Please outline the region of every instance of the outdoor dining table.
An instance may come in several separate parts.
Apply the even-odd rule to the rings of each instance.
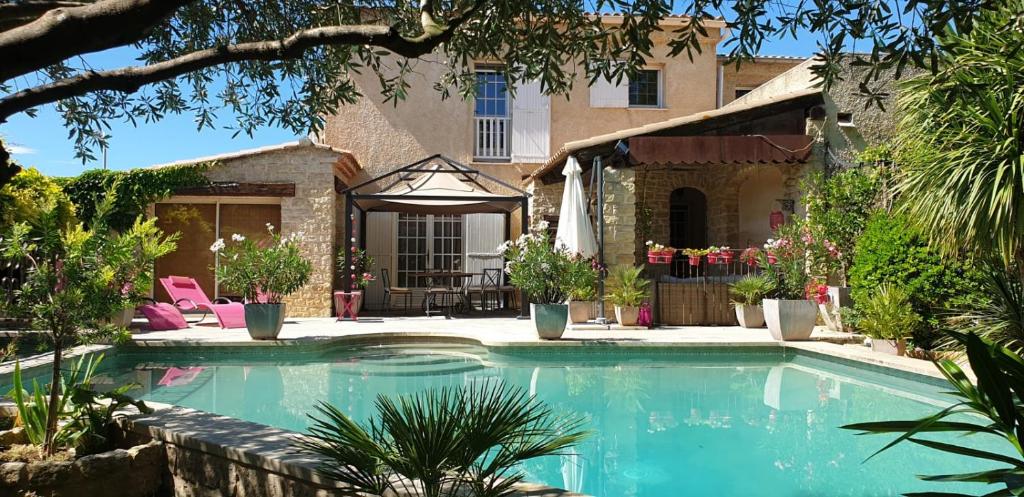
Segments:
[[[454,271],[422,271],[424,272],[413,273],[412,276],[420,278],[426,278],[428,281],[428,288],[433,287],[433,279],[449,278],[460,280],[460,285],[452,285],[453,288],[462,288],[461,280],[465,278],[470,278],[481,275],[483,273],[477,273]],[[424,297],[424,305],[426,313],[428,317],[432,314],[431,306],[433,299],[433,294],[428,292]],[[447,306],[445,310],[445,314],[447,318],[451,318],[451,306]]]

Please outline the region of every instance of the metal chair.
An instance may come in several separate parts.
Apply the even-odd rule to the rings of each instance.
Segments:
[[[481,277],[480,286],[472,289],[471,292],[480,294],[481,310],[489,310],[489,304],[491,301],[488,296],[493,296],[494,307],[490,307],[491,309],[500,307],[500,289],[501,269],[495,268],[485,268]]]
[[[403,287],[392,287],[388,269],[381,267],[381,279],[384,291],[382,303],[385,310],[391,310],[392,299],[393,295],[405,296],[405,303],[404,310],[407,314],[411,308],[412,296],[412,289]]]

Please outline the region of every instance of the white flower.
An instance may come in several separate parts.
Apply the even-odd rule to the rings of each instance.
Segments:
[[[548,229],[550,223],[545,220],[540,220],[537,225],[537,229],[541,231]]]
[[[265,225],[269,233],[274,231],[274,225],[268,222],[266,225]]]
[[[245,240],[245,236],[236,233],[232,235],[232,240],[236,242],[240,242]]]
[[[218,252],[224,248],[225,248],[225,243],[223,239],[219,237],[210,247],[210,251],[215,253]]]
[[[645,244],[646,246],[650,246],[653,245],[653,241],[651,240],[647,240]]]

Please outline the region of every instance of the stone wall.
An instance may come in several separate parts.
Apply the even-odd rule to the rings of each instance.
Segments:
[[[154,441],[136,446],[82,457],[72,461],[20,462],[0,463],[0,495],[26,497],[32,496],[71,497],[85,496],[94,497],[149,497],[160,494],[166,465],[162,443]]]
[[[336,199],[333,166],[340,156],[338,152],[322,147],[311,145],[267,152],[223,161],[206,174],[211,180],[259,183],[296,183],[295,196],[281,198],[281,232],[286,235],[297,232],[305,233],[301,246],[303,255],[311,261],[313,269],[309,284],[285,299],[288,316],[330,316],[334,270]]]

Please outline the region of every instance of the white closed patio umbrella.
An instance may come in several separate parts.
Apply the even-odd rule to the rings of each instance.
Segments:
[[[571,252],[578,253],[586,257],[591,257],[597,253],[597,244],[587,211],[581,175],[581,169],[575,157],[571,156],[567,159],[562,175],[566,176],[555,241],[556,246],[563,247]]]

